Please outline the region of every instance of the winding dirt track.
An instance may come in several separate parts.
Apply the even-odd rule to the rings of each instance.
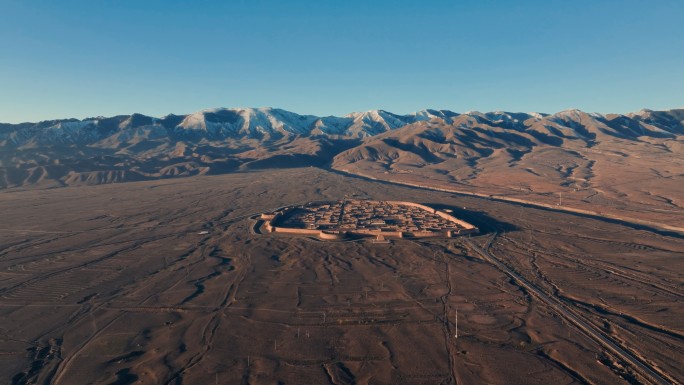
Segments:
[[[528,281],[516,272],[507,266],[487,250],[494,239],[493,236],[484,248],[479,247],[469,239],[464,239],[464,242],[477,252],[485,259],[516,280],[519,284],[532,293],[585,333],[590,337],[625,361],[637,368],[644,375],[659,384],[664,385],[671,385],[675,383],[668,379],[665,374],[652,367],[644,362],[600,331],[582,319],[581,316],[569,309],[559,301],[552,298],[545,293],[539,288]]]

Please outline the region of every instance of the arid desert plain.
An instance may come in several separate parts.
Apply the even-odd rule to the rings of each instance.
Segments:
[[[684,378],[684,305],[684,237],[678,233],[552,209],[386,183],[308,167],[113,184],[45,189],[13,189],[0,191],[0,383],[19,384],[536,384],[640,384],[681,383]],[[479,235],[376,243],[369,239],[326,241],[311,237],[257,231],[253,217],[280,207],[310,201],[337,200],[346,198],[409,201],[447,210],[481,229]]]

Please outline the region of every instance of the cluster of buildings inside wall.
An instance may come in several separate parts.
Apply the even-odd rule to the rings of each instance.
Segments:
[[[277,212],[262,214],[266,229],[271,232],[276,232],[318,236],[323,239],[341,239],[351,235],[375,236],[383,239],[388,237],[403,238],[448,237],[478,232],[477,228],[446,213],[427,206],[410,202],[396,201],[344,200],[333,202],[314,202],[299,206],[290,207]]]

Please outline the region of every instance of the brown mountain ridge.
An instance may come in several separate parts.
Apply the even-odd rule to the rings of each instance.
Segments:
[[[611,211],[628,213],[630,217],[643,217],[672,224],[681,222],[684,166],[684,109],[606,115],[569,110],[553,114],[493,112],[469,112],[461,114],[443,110],[426,110],[406,115],[399,115],[380,110],[349,114],[343,117],[319,117],[270,108],[251,109],[212,109],[186,115],[173,115],[157,118],[136,114],[105,118],[71,119],[19,124],[0,124],[0,188],[41,187],[112,183],[200,175],[221,174],[262,168],[327,167],[354,174],[401,183],[574,207],[592,211]]]

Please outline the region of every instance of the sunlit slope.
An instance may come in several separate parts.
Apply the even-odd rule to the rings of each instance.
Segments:
[[[455,190],[499,195],[549,204],[561,204],[594,211],[645,211],[653,220],[663,217],[666,222],[676,223],[682,212],[684,192],[684,171],[682,110],[662,112],[643,111],[632,115],[601,115],[572,110],[546,116],[518,114],[491,114],[470,113],[458,116],[450,122],[440,119],[416,123],[369,139],[359,146],[341,153],[334,159],[333,168],[382,179]]]

